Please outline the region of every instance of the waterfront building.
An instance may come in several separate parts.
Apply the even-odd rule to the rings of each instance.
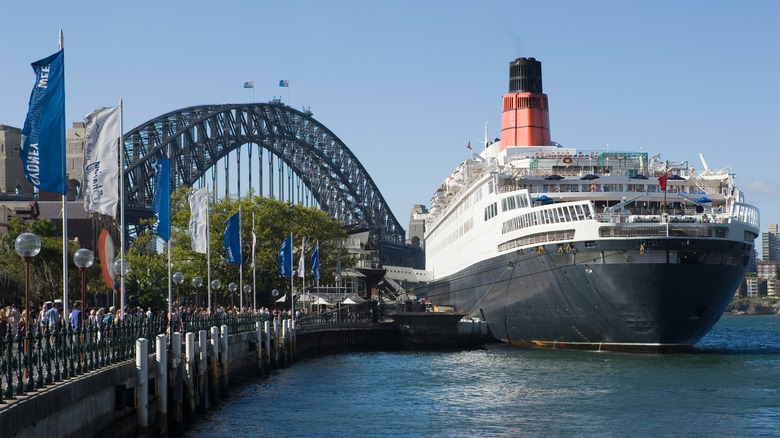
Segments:
[[[757,263],[757,276],[763,280],[778,279],[778,267],[779,263],[775,261],[771,260],[765,260]]]
[[[771,279],[766,281],[767,295],[767,296],[774,297],[779,295],[780,293],[780,281],[777,279]]]
[[[761,232],[762,256],[762,260],[772,260],[780,263],[780,233],[778,233],[778,224],[769,224],[767,232]]]
[[[750,298],[754,298],[759,296],[759,278],[755,277],[748,277],[745,279],[746,287],[746,297]]]
[[[415,247],[419,247],[425,250],[425,243],[424,239],[425,229],[425,222],[428,211],[426,206],[419,204],[413,206],[410,215],[410,219],[408,229],[408,244]]]

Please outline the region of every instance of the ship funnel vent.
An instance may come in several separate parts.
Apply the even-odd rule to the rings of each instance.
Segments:
[[[542,82],[542,70],[540,62],[532,58],[519,58],[514,61],[510,62],[510,74],[509,93],[515,93],[527,92],[538,93],[543,93]]]

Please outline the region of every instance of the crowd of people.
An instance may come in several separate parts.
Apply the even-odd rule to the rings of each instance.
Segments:
[[[131,308],[127,305],[124,314],[118,313],[115,306],[92,308],[84,311],[80,302],[75,302],[68,316],[64,316],[60,302],[46,301],[39,307],[31,312],[32,317],[28,317],[28,310],[20,310],[19,305],[10,305],[6,307],[0,307],[0,339],[5,339],[9,333],[14,338],[19,335],[25,336],[29,327],[34,331],[40,329],[43,333],[47,328],[51,331],[60,330],[68,323],[75,330],[88,326],[96,326],[102,323],[111,324],[119,322],[122,318],[147,319],[162,317],[171,322],[175,331],[186,331],[188,324],[194,317],[214,315],[219,316],[236,316],[241,314],[254,315],[266,315],[272,320],[281,317],[289,317],[289,311],[271,310],[265,307],[254,309],[247,307],[240,309],[235,306],[219,306],[211,313],[208,308],[189,306],[175,306],[172,315],[167,315],[167,309],[154,309],[150,307],[145,310],[140,307]]]

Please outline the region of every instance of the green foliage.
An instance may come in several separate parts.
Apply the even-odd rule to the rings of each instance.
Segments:
[[[55,220],[43,219],[27,222],[20,218],[9,218],[8,231],[0,240],[0,302],[24,304],[25,284],[25,264],[15,251],[14,242],[19,235],[26,232],[31,232],[39,237],[42,245],[40,253],[30,261],[30,299],[32,307],[39,305],[43,301],[63,298],[62,275],[62,233]],[[68,241],[68,283],[69,299],[73,301],[81,298],[81,274],[72,261],[73,254],[79,247],[75,241]],[[99,261],[96,256],[94,266],[84,272],[87,286],[86,290],[91,292],[88,296],[93,296],[101,283]]]
[[[294,271],[300,256],[301,237],[305,238],[305,264],[307,285],[314,282],[310,259],[316,243],[319,242],[320,273],[321,283],[334,283],[338,245],[347,236],[342,224],[329,218],[325,212],[250,194],[240,199],[224,198],[211,206],[210,219],[211,279],[219,279],[222,283],[217,299],[219,306],[229,302],[227,284],[234,282],[239,285],[239,267],[243,269],[244,284],[252,285],[252,222],[254,213],[256,243],[256,271],[258,306],[272,306],[271,290],[276,288],[282,291],[289,289],[290,279],[279,275],[277,257],[281,242],[292,233],[294,246]],[[127,259],[133,269],[126,282],[127,300],[131,305],[167,308],[167,254],[164,243],[147,231],[145,235],[139,236],[129,250]],[[198,292],[202,295],[206,293],[207,281],[207,255],[192,252],[189,230],[190,210],[188,197],[193,189],[181,188],[172,195],[171,259],[173,264],[171,272],[181,271],[186,278],[180,289],[181,296],[190,297],[195,293],[191,281],[196,275],[204,279]],[[228,263],[222,239],[226,220],[239,210],[239,204],[242,212],[241,219],[242,265]],[[355,262],[342,253],[342,267]],[[243,301],[249,304],[253,293]],[[237,306],[239,290],[234,298]],[[176,295],[175,284],[171,294]]]

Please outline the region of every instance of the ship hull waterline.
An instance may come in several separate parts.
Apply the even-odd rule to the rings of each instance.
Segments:
[[[428,284],[428,296],[434,303],[452,306],[486,320],[493,336],[500,341],[512,345],[634,352],[678,352],[690,349],[714,326],[729,303],[745,272],[744,261],[748,247],[735,241],[699,239],[667,239],[648,249],[644,249],[645,241],[629,239],[618,241],[598,241],[598,247],[585,248],[583,242],[543,245],[507,253],[476,264],[460,272]]]

